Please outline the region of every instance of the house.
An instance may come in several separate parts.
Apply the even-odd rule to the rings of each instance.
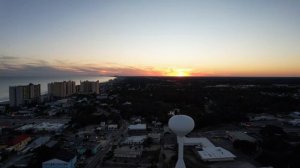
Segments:
[[[23,149],[28,143],[31,139],[32,138],[28,135],[23,134],[25,135],[20,135],[16,137],[7,143],[8,147],[9,146],[8,150],[13,151],[19,151]]]
[[[241,140],[248,141],[254,143],[256,142],[256,139],[250,136],[243,132],[239,131],[229,131],[228,130],[227,135],[229,139],[229,140],[233,142],[237,140]]]
[[[42,164],[42,168],[74,168],[77,166],[75,165],[77,161],[77,156],[73,154],[63,150],[60,151],[57,151],[52,157],[52,159],[45,161]]]

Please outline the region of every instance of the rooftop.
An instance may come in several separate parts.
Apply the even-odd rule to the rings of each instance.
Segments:
[[[144,140],[148,137],[144,135],[140,135],[142,136],[131,136],[126,138],[124,142],[125,143],[140,143],[144,142]]]
[[[146,124],[136,124],[132,125],[129,125],[128,128],[130,130],[146,130]]]
[[[212,142],[206,138],[200,137],[202,138],[189,138],[185,137],[184,141],[184,145],[186,146],[201,145],[203,147],[215,147],[214,144],[210,143]]]
[[[244,140],[252,142],[255,142],[256,140],[256,139],[250,136],[243,132],[239,131],[231,131],[227,132],[228,136],[234,140]]]
[[[202,149],[204,150],[198,151],[198,153],[200,156],[204,161],[217,161],[232,160],[237,157],[230,152],[223,148],[219,147],[206,147]]]

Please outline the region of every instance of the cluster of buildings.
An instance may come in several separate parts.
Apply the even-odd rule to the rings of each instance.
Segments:
[[[87,94],[99,94],[100,90],[100,86],[99,81],[80,81],[80,85],[76,85],[75,81],[64,81],[62,82],[53,82],[48,84],[48,96],[51,98],[64,98],[72,95],[76,93]],[[9,100],[10,106],[15,107],[33,103],[39,103],[41,100],[41,85],[39,84],[36,85],[31,83],[29,85],[11,86],[9,88]]]
[[[147,159],[145,159],[149,156],[154,157],[159,157],[156,155],[154,155],[155,151],[159,151],[160,149],[160,145],[161,133],[159,132],[154,132],[149,130],[150,127],[154,127],[155,126],[151,123],[148,127],[146,123],[144,123],[138,118],[131,122],[132,123],[127,126],[127,135],[121,139],[121,140],[117,146],[113,151],[113,159],[114,161],[108,166],[127,166],[132,164],[138,162],[145,165],[149,164]],[[124,165],[127,163],[129,165]]]

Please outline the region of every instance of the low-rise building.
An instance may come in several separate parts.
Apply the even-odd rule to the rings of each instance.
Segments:
[[[131,134],[145,134],[147,130],[147,128],[146,124],[131,124],[133,125],[129,125],[128,128],[128,132]]]
[[[122,147],[116,148],[114,151],[114,157],[123,158],[137,158],[141,157],[143,150],[143,148],[141,146],[137,147],[123,146]]]
[[[58,132],[62,131],[65,127],[65,124],[61,123],[55,123],[45,122],[41,122],[43,123],[35,124],[28,124],[18,128],[15,130],[22,131],[30,130],[41,131],[51,131]]]
[[[185,137],[184,140],[184,145],[187,146],[199,146],[203,148],[208,147],[214,147],[214,143],[213,145],[212,142],[206,138],[202,137],[197,138],[193,137],[194,138],[189,138]]]
[[[252,121],[265,121],[276,120],[278,119],[274,116],[270,114],[262,114],[258,115],[249,117],[249,120]]]
[[[75,168],[76,166],[77,159],[76,155],[70,153],[65,151],[57,151],[56,154],[55,153],[53,157],[52,155],[52,159],[45,161],[42,164],[42,168]]]
[[[129,125],[128,128],[129,131],[145,131],[147,129],[147,125],[145,124],[131,124],[133,125]]]
[[[252,143],[256,142],[256,139],[248,135],[247,134],[240,131],[229,131],[228,130],[227,135],[230,141],[234,142],[234,141],[238,140],[242,140],[252,142],[254,142]]]
[[[236,159],[236,156],[234,155],[229,151],[221,147],[216,147],[209,139],[202,137],[193,138],[189,138],[185,137],[184,140],[184,145],[187,146],[196,146],[196,149],[198,154],[203,161],[211,162],[212,161],[229,161],[234,160],[235,157]]]
[[[141,135],[143,136],[131,136],[126,138],[123,142],[123,144],[129,144],[127,145],[136,144],[142,144],[145,140],[147,137],[146,135]]]
[[[201,149],[203,150],[198,151],[199,156],[200,156],[203,161],[211,162],[220,161],[231,161],[235,159],[236,157],[236,156],[232,154],[232,153],[225,149],[220,147],[205,147]]]
[[[116,124],[110,124],[108,125],[107,126],[107,130],[117,130],[118,129],[118,125]]]

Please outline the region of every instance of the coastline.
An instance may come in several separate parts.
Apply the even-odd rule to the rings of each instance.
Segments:
[[[105,83],[109,81],[117,78],[118,77],[108,76],[73,76],[71,77],[53,77],[49,78],[43,77],[38,77],[20,78],[14,77],[6,78],[2,78],[3,82],[2,86],[0,88],[0,104],[4,104],[9,101],[9,86],[24,85],[28,85],[29,83],[40,84],[41,84],[41,96],[45,96],[48,92],[48,88],[47,87],[48,83],[60,81],[66,81],[71,80],[76,82],[76,85],[80,85],[80,81],[88,80],[92,81],[99,80],[100,83]]]

